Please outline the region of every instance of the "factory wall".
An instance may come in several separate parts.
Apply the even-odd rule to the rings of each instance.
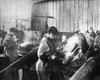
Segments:
[[[93,27],[95,29],[100,29],[100,1],[98,0],[46,0],[44,1],[43,1],[33,4],[32,11],[32,23],[33,29],[39,29],[39,30],[43,29],[46,24],[50,25],[49,26],[53,25],[57,27],[60,30],[58,31],[65,32],[73,32],[79,29],[87,30],[88,29],[91,27]]]
[[[0,23],[1,29],[3,29],[7,30],[11,27],[16,27],[17,26],[18,28],[18,25],[20,29],[21,28],[21,24],[22,26],[22,23],[25,28],[24,24],[27,26],[31,26],[28,24],[30,24],[31,12],[31,8],[32,0],[0,0]],[[24,23],[25,22],[26,22],[28,23]]]

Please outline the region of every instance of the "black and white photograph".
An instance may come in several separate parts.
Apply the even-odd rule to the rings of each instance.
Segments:
[[[0,0],[0,80],[100,80],[100,0]]]

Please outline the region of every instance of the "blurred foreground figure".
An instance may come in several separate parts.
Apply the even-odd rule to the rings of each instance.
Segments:
[[[3,43],[5,50],[5,55],[9,57],[9,64],[13,63],[14,61],[18,59],[17,48],[17,42],[16,44],[17,40],[15,36],[15,33],[11,31],[13,30],[11,28],[9,32],[7,35],[6,35],[4,40]],[[5,71],[5,76],[6,80],[17,80],[18,76],[17,78],[18,74],[17,76],[17,70],[14,68],[9,68],[9,69]]]
[[[9,57],[10,61],[10,63],[14,62],[18,57],[17,50],[17,46],[16,42],[15,35],[11,30],[10,28],[10,33],[8,33],[5,37],[4,42],[3,40],[3,44],[5,48],[5,54]]]
[[[38,60],[36,64],[36,69],[38,77],[39,80],[50,80],[50,78],[54,80],[59,80],[60,79],[58,75],[58,71],[57,73],[58,69],[58,67],[57,67],[55,62],[54,61],[56,57],[55,54],[55,46],[53,41],[56,41],[54,40],[57,34],[58,34],[58,30],[54,27],[52,27],[54,26],[50,27],[48,31],[42,39],[41,38],[40,44],[38,50]],[[52,77],[54,78],[51,78]]]

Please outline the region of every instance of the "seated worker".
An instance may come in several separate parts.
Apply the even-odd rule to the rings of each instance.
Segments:
[[[54,54],[56,49],[55,48],[54,41],[56,40],[54,40],[58,33],[58,30],[53,26],[51,26],[45,36],[41,39],[38,50],[37,54],[38,56],[38,61],[36,63],[36,70],[38,77],[39,80],[50,80],[51,77],[49,76],[52,75],[54,80],[56,79],[57,80],[61,79],[59,78],[57,72],[58,74],[57,70],[58,72],[57,67],[55,63],[53,63],[53,61],[56,57],[55,58],[55,54]]]

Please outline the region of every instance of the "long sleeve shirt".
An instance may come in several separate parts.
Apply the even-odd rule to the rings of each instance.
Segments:
[[[9,48],[16,45],[16,42],[13,36],[9,34],[7,34],[3,42],[3,45],[7,48]]]
[[[3,42],[3,44],[5,48],[5,54],[10,57],[10,62],[14,62],[18,57],[17,50],[17,46],[16,42],[14,38],[11,34],[7,34]]]
[[[38,56],[40,59],[40,55],[41,56],[46,53],[44,52],[48,52],[50,49],[49,44],[48,46],[46,37],[43,37],[41,41],[40,42],[40,43],[38,51]]]

